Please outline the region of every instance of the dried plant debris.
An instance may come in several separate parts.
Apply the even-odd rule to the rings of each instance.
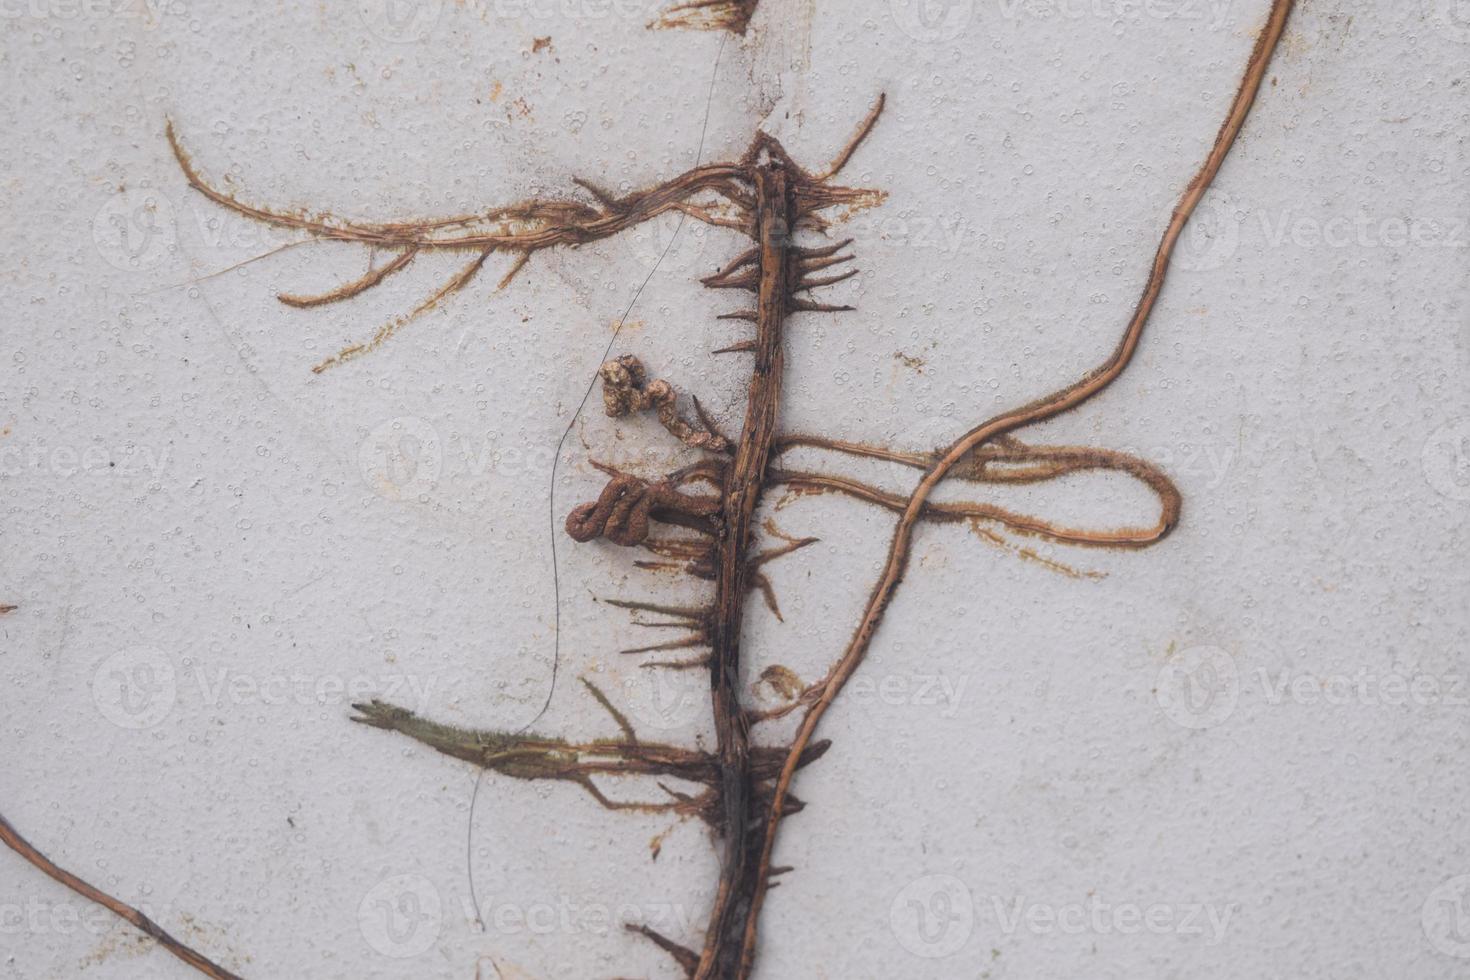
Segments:
[[[574,743],[562,739],[523,732],[472,731],[434,723],[403,709],[377,701],[355,704],[355,722],[403,734],[438,751],[514,779],[561,781],[576,785],[605,808],[698,817],[714,827],[720,818],[721,771],[717,757],[709,753],[640,739],[626,718],[590,680],[582,682],[617,724],[621,737]],[[650,801],[616,801],[605,795],[595,778],[652,777],[661,797]],[[769,785],[786,759],[784,750],[774,747],[755,750],[751,768],[761,782]],[[819,740],[811,744],[798,765],[805,765],[823,756],[831,743]],[[686,783],[691,792],[677,791],[664,780]],[[799,809],[800,801],[788,800]]]
[[[711,225],[737,229],[753,235],[756,219],[750,179],[758,160],[774,155],[787,159],[776,140],[762,134],[741,161],[700,166],[647,191],[617,196],[584,179],[575,180],[591,200],[558,199],[526,201],[478,214],[414,222],[376,223],[342,219],[330,214],[271,209],[246,203],[208,183],[193,163],[170,120],[165,133],[190,186],[210,200],[245,217],[303,234],[303,239],[281,247],[288,248],[314,241],[350,243],[368,247],[374,256],[390,257],[359,278],[316,295],[280,294],[281,302],[301,308],[342,302],[369,291],[409,265],[418,254],[433,252],[462,253],[470,258],[461,269],[412,309],[381,326],[369,340],[348,345],[312,368],[317,373],[375,351],[409,323],[473,281],[490,258],[498,253],[512,258],[497,287],[505,288],[537,252],[560,246],[578,246],[609,237],[669,212],[680,212]],[[830,170],[817,177],[793,167],[793,230],[823,230],[828,222],[817,213],[832,206],[865,207],[881,202],[881,193],[833,186],[827,181],[867,132],[865,127]]]
[[[648,26],[655,29],[688,29],[710,31],[727,31],[736,35],[744,35],[760,0],[689,0],[676,4],[665,11]]]
[[[80,896],[109,910],[155,940],[161,948],[206,976],[218,980],[242,980],[239,976],[219,965],[174,937],[143,912],[103,892],[55,864],[21,835],[4,817],[0,815],[0,841],[13,850],[29,863],[56,881]]]
[[[504,288],[539,251],[603,240],[670,212],[740,233],[749,244],[701,282],[737,297],[720,319],[748,325],[743,339],[710,352],[751,356],[743,422],[737,433],[723,431],[693,393],[682,410],[680,393],[632,354],[609,361],[597,372],[606,415],[617,420],[647,413],[667,432],[668,446],[695,460],[652,478],[591,459],[608,478],[601,491],[566,514],[564,531],[578,543],[639,549],[636,568],[688,577],[708,589],[707,599],[689,605],[646,596],[603,599],[660,639],[622,652],[647,670],[708,671],[715,744],[710,750],[643,740],[618,705],[588,678],[583,686],[617,733],[580,742],[527,731],[475,731],[444,725],[382,701],[356,704],[354,722],[400,735],[504,778],[570,784],[607,809],[704,823],[720,848],[720,872],[704,934],[669,937],[634,922],[625,926],[666,952],[683,974],[703,980],[749,977],[754,969],[763,897],[787,869],[772,863],[781,821],[804,808],[791,789],[796,772],[830,748],[814,731],[861,662],[908,567],[914,530],[920,522],[960,524],[995,542],[1004,533],[1060,545],[1136,549],[1158,543],[1178,524],[1182,503],[1180,491],[1158,467],[1133,455],[1092,447],[1039,445],[1020,439],[1020,431],[1070,411],[1106,389],[1129,365],[1160,293],[1175,243],[1241,132],[1293,7],[1293,0],[1275,0],[1216,141],[1164,230],[1138,304],[1111,356],[1077,381],[1046,397],[980,422],[949,446],[896,448],[779,431],[789,319],[852,310],[820,292],[854,275],[852,242],[833,237],[833,225],[854,210],[882,203],[882,190],[842,186],[834,180],[875,127],[885,107],[881,97],[825,169],[805,170],[774,137],[759,133],[739,160],[701,165],[645,190],[619,196],[581,179],[579,195],[525,201],[473,215],[382,224],[249,204],[207,182],[170,124],[167,136],[189,185],[211,201],[248,218],[301,232],[301,242],[336,242],[364,247],[384,260],[355,281],[312,295],[283,294],[280,301],[302,309],[344,301],[375,288],[425,252],[460,252],[468,262],[423,302],[316,366],[317,371],[370,354],[418,315],[471,283],[493,256],[505,255]],[[742,631],[751,592],[779,619],[781,604],[764,567],[798,553],[816,541],[753,522],[758,507],[770,492],[844,496],[897,515],[885,563],[851,638],[824,676],[808,681],[780,664],[766,667],[754,684],[745,683]],[[1036,484],[1086,472],[1106,472],[1139,482],[1159,504],[1152,524],[1083,529],[976,500],[933,500],[940,483],[958,483],[978,493],[995,484]],[[897,495],[838,471],[779,465],[796,448],[835,460],[880,460],[910,468],[920,477],[913,492]],[[706,1],[672,6],[656,25],[744,31],[755,3]],[[794,736],[756,741],[766,722],[794,714]],[[207,961],[171,950],[211,976],[230,976]],[[1017,545],[1014,552],[1063,566]],[[649,845],[656,859],[666,828]]]

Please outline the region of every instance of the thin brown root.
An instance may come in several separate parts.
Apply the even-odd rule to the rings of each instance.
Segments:
[[[707,668],[710,663],[710,657],[704,657],[682,661],[656,661],[645,663],[639,666],[644,669],[652,669],[657,668],[677,670],[686,670]]]
[[[521,253],[513,265],[500,280],[496,287],[497,291],[505,289],[509,285],[519,272],[523,270],[529,261],[532,253],[529,250]]]
[[[493,251],[493,247],[484,250],[452,279],[418,306],[408,313],[398,317],[381,327],[368,343],[349,346],[311,368],[314,373],[319,374],[326,370],[370,353],[384,344],[402,328],[422,314],[432,309],[448,296],[456,292],[470,282],[479,271]]]
[[[938,459],[934,453],[909,453],[869,444],[844,441],[815,436],[799,435],[788,435],[779,438],[773,449],[773,455],[780,455],[791,449],[805,447],[820,449],[894,462],[921,469],[927,468]]]
[[[304,295],[281,293],[277,295],[277,299],[284,304],[299,308],[315,307],[341,301],[358,295],[378,285],[390,276],[406,267],[413,259],[417,253],[417,248],[408,248],[395,257],[392,261],[380,267],[370,270],[363,276],[326,293],[315,295]]]
[[[695,622],[701,622],[708,618],[710,611],[708,607],[695,607],[653,603],[635,600],[613,599],[601,599],[600,601],[612,606],[629,610],[657,613]]]
[[[148,291],[141,295],[151,295],[208,281],[274,256],[280,253],[302,246],[319,244],[324,240],[317,238],[310,238],[284,244],[221,269],[185,280],[176,284]]]
[[[818,180],[830,179],[844,168],[858,148],[872,131],[886,104],[886,94],[880,94],[878,98],[854,134],[826,170],[817,176]]]
[[[693,976],[699,961],[698,955],[691,950],[663,936],[647,926],[639,924],[628,923],[624,925],[627,930],[641,935],[648,939],[675,959],[678,964],[684,969],[687,976]]]
[[[854,238],[846,238],[827,246],[811,248],[800,248],[794,249],[803,263],[803,268],[809,270],[810,266],[806,265],[807,260],[826,258],[834,255],[854,242]]]
[[[680,810],[683,804],[677,803],[626,802],[613,800],[605,795],[589,777],[583,776],[570,780],[581,787],[606,809],[614,811],[632,811],[648,813],[664,813]]]
[[[750,587],[759,590],[768,609],[776,618],[780,622],[784,623],[784,617],[780,609],[774,589],[769,579],[764,573],[756,572],[750,572]]]
[[[614,706],[601,689],[589,679],[581,676],[580,680],[602,707],[611,715],[622,731],[627,741],[631,743],[638,743],[638,738],[632,725],[624,714]]]
[[[1168,272],[1175,244],[1220,170],[1248,118],[1294,6],[1294,0],[1273,0],[1271,12],[1260,32],[1235,97],[1211,149],[1167,223],[1134,312],[1112,354],[1093,371],[1057,392],[985,421],[960,437],[932,464],[909,497],[893,535],[882,575],[874,586],[863,616],[841,657],[819,684],[819,693],[803,717],[771,796],[756,864],[754,886],[746,895],[750,904],[744,911],[744,934],[733,975],[741,980],[748,976],[754,959],[758,923],[771,867],[771,859],[797,763],[830,705],[865,657],[895,591],[907,571],[914,530],[929,504],[929,497],[950,472],[979,447],[1022,428],[1069,412],[1109,386],[1129,365],[1156,304]]]
[[[858,274],[860,270],[852,269],[842,273],[810,279],[803,279],[794,291],[809,291],[813,289],[842,282]]]
[[[923,519],[944,522],[993,521],[1017,532],[1077,546],[1143,548],[1162,540],[1177,525],[1182,504],[1182,496],[1175,485],[1161,471],[1142,460],[1119,453],[1089,451],[1090,465],[1057,470],[1053,476],[1088,469],[1119,471],[1138,478],[1156,494],[1160,503],[1160,515],[1152,527],[1129,527],[1100,530],[1072,528],[1035,516],[1020,514],[995,505],[979,502],[925,502],[919,513]],[[817,473],[772,471],[770,482],[787,485],[800,492],[813,493],[836,492],[880,506],[899,514],[905,513],[909,499],[850,478]]]
[[[621,650],[620,655],[635,655],[652,652],[659,652],[692,648],[707,645],[709,641],[708,636],[701,632],[688,637],[668,642]]]
[[[219,980],[242,980],[238,975],[215,963],[175,938],[141,911],[106,894],[58,866],[22,837],[4,817],[0,815],[0,840],[21,856],[26,861],[67,888],[86,899],[104,907],[152,938],[169,953],[204,975]]]

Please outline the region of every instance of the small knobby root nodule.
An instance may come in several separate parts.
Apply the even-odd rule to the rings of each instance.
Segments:
[[[633,355],[625,355],[600,367],[599,375],[603,382],[603,392],[606,415],[615,419],[639,411],[654,411],[662,424],[668,431],[691,448],[724,454],[731,452],[731,444],[704,410],[696,397],[692,400],[699,419],[698,427],[686,421],[676,411],[676,392],[668,382],[660,380],[649,382],[641,361]]]

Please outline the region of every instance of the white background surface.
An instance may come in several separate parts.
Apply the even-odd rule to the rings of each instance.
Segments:
[[[574,194],[573,175],[632,190],[692,165],[719,35],[646,31],[647,5],[432,2],[403,32],[355,4],[127,4],[121,13],[61,0],[1,0],[5,76],[0,358],[0,600],[22,607],[0,621],[0,810],[50,856],[249,977],[485,977],[669,976],[673,963],[619,924],[643,920],[698,948],[717,869],[702,826],[679,825],[652,863],[647,844],[668,822],[604,812],[575,788],[486,779],[471,850],[487,932],[467,914],[466,825],[473,770],[399,737],[347,724],[347,684],[456,724],[518,728],[545,698],[553,640],[547,506],[551,459],[618,316],[664,246],[672,221],[572,252],[538,255],[511,288],[494,292],[503,263],[371,357],[314,377],[309,366],[426,296],[460,261],[433,257],[356,301],[307,311],[277,304],[275,292],[327,290],[366,268],[361,248],[314,245],[188,284],[287,240],[189,192],[162,135],[171,117],[203,172],[249,201],[384,221],[474,211],[535,195]],[[822,725],[835,747],[795,783],[808,808],[785,825],[776,861],[796,867],[766,904],[762,977],[1459,977],[1469,972],[1469,902],[1467,609],[1467,132],[1469,27],[1448,3],[1306,2],[1297,11],[1254,115],[1193,232],[1132,368],[1104,396],[1027,438],[1133,450],[1162,465],[1185,495],[1183,523],[1163,545],[1136,553],[1046,552],[1106,578],[1068,578],[956,528],[926,528],[861,676]],[[763,126],[812,167],[828,159],[880,91],[889,109],[843,178],[891,196],[850,224],[863,274],[830,292],[860,311],[792,320],[784,428],[922,449],[1074,378],[1102,359],[1126,322],[1169,210],[1213,138],[1268,4],[1261,0],[1119,4],[973,1],[925,22],[905,0],[824,5],[765,0],[750,39],[727,43],[719,60],[705,159],[733,158]],[[574,678],[598,677],[646,734],[710,744],[702,679],[661,690],[616,650],[647,638],[593,596],[673,599],[696,591],[631,567],[630,552],[562,540],[562,681],[539,731],[605,737],[614,728]],[[771,662],[817,677],[848,637],[888,542],[888,515],[820,497],[776,513],[781,529],[823,542],[772,567],[787,621],[750,613],[752,676]],[[693,282],[739,251],[736,237],[689,226],[650,283],[617,345],[739,426],[742,359],[705,355],[737,338],[729,299]],[[7,853],[0,854],[0,977],[189,977],[188,969]],[[588,455],[640,460],[651,475],[677,458],[655,423],[602,418],[595,394],[558,470],[557,520],[601,486]],[[1097,476],[1014,498],[1030,510],[1105,526],[1153,519],[1145,492]],[[401,944],[386,935],[381,903],[410,895],[429,913]],[[1217,700],[1181,705],[1171,694],[1210,675]],[[383,439],[424,438],[413,458],[388,461]]]

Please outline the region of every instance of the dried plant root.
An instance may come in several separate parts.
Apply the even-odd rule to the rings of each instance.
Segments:
[[[672,386],[664,380],[649,381],[644,367],[639,359],[632,355],[624,355],[601,366],[598,373],[603,382],[603,395],[606,415],[613,418],[622,417],[635,412],[654,411],[665,428],[678,439],[692,448],[723,454],[730,451],[730,442],[716,430],[712,422],[695,402],[701,425],[696,427],[679,416],[676,406],[677,395]]]
[[[597,206],[570,200],[532,200],[474,215],[411,222],[375,223],[249,205],[206,181],[182,145],[171,120],[165,130],[172,151],[190,186],[218,205],[261,223],[304,233],[312,239],[357,244],[396,254],[393,260],[357,280],[318,295],[281,294],[281,302],[300,307],[317,306],[352,298],[372,289],[403,268],[419,253],[434,251],[469,252],[476,257],[452,279],[412,311],[389,322],[368,343],[350,346],[313,367],[317,373],[375,350],[409,322],[470,283],[493,252],[515,253],[517,259],[499,284],[505,287],[535,253],[550,248],[582,245],[618,234],[669,211],[679,211],[713,224],[743,226],[745,219],[721,217],[708,207],[696,207],[690,202],[702,194],[733,195],[739,211],[741,165],[722,164],[697,167],[652,189],[617,197],[599,189],[589,190],[597,200]],[[581,180],[584,189],[594,186]]]
[[[242,980],[239,976],[214,962],[174,937],[141,911],[114,898],[58,866],[22,837],[4,817],[0,815],[0,840],[33,866],[78,895],[107,909],[153,939],[165,950],[200,973],[215,980]]]
[[[647,26],[652,29],[687,29],[711,31],[724,30],[736,35],[744,35],[760,0],[688,0],[671,6]]]
[[[1207,159],[1188,186],[1165,229],[1138,304],[1115,350],[1096,370],[1057,392],[982,423],[961,437],[929,468],[909,498],[893,535],[884,571],[872,594],[862,619],[842,656],[825,677],[801,721],[767,813],[761,823],[764,828],[756,874],[750,884],[742,948],[729,975],[740,980],[749,976],[754,959],[758,920],[771,873],[771,859],[788,791],[797,768],[791,762],[800,757],[830,704],[863,659],[887,607],[907,568],[914,528],[924,514],[934,488],[978,448],[1024,427],[1067,412],[1104,390],[1122,373],[1132,358],[1161,291],[1175,244],[1218,172],[1245,123],[1293,9],[1294,0],[1273,0],[1271,11],[1247,63],[1239,89]]]
[[[1089,470],[1120,472],[1138,479],[1158,497],[1161,511],[1155,524],[1146,528],[1130,527],[1108,530],[1090,530],[1067,527],[1040,517],[1025,515],[988,503],[925,501],[921,514],[924,519],[943,522],[987,521],[1001,524],[1014,531],[1078,546],[1140,548],[1159,542],[1177,525],[1183,499],[1176,485],[1160,470],[1149,462],[1121,452],[1070,447],[1023,448],[987,458],[989,463],[1001,459],[1039,464],[1022,470],[994,472],[980,467],[965,477],[975,482],[1035,483]],[[771,471],[771,482],[807,491],[841,493],[902,514],[907,508],[908,499],[847,477],[797,471]]]

